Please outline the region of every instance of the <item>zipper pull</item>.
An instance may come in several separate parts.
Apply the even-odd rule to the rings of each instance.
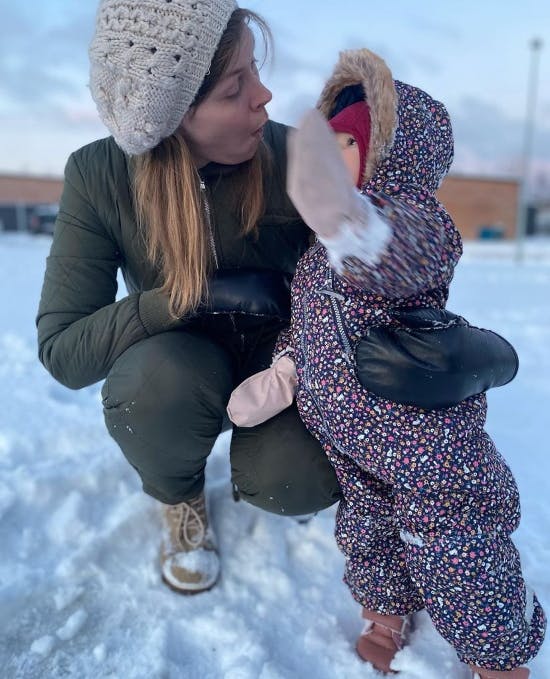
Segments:
[[[345,296],[344,296],[334,290],[321,288],[316,290],[317,293],[324,295],[343,301],[345,300]]]

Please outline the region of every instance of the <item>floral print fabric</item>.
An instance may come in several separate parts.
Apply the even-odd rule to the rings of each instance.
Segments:
[[[393,238],[376,267],[369,266],[352,254],[343,261],[341,277],[331,269],[325,247],[318,242],[301,258],[292,286],[292,329],[282,334],[276,352],[291,346],[298,372],[297,405],[307,428],[320,440],[338,476],[344,497],[337,511],[336,540],[347,559],[345,579],[355,599],[365,607],[387,614],[404,614],[426,607],[438,631],[451,643],[463,661],[498,670],[514,669],[535,655],[544,638],[545,618],[539,602],[523,581],[518,553],[510,538],[520,519],[518,491],[512,474],[485,430],[486,399],[483,393],[450,408],[430,411],[385,400],[365,390],[357,379],[355,360],[356,343],[375,325],[396,325],[389,312],[395,308],[445,305],[455,265],[461,254],[461,240],[453,222],[433,194],[452,157],[452,135],[446,109],[418,89],[396,82],[399,98],[399,125],[391,154],[364,189],[392,229]]]

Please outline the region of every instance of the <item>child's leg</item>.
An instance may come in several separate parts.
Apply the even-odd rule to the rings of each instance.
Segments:
[[[517,552],[509,537],[519,523],[519,503],[517,487],[509,469],[482,428],[485,420],[486,400],[482,397],[469,399],[458,408],[421,412],[388,403],[378,403],[356,391],[352,382],[341,400],[347,408],[327,408],[323,414],[326,425],[338,433],[338,446],[344,448],[350,459],[346,464],[336,450],[329,456],[337,471],[346,503],[355,502],[360,516],[368,516],[368,511],[361,512],[361,495],[372,495],[372,488],[360,486],[362,478],[351,471],[354,462],[392,487],[395,521],[401,532],[409,572],[437,629],[453,646],[462,660],[473,665],[505,671],[518,667],[536,655],[543,641],[546,622],[540,603],[524,583]],[[396,586],[390,577],[389,597],[377,592],[369,596],[367,590],[386,578],[385,564],[391,560],[400,571],[399,558],[384,560],[377,550],[388,542],[380,525],[364,526],[350,518],[351,535],[346,535],[345,516],[354,514],[352,504],[338,524],[339,542],[351,557],[350,566],[358,576],[350,580],[355,591],[364,595],[368,605],[392,613],[391,602]],[[371,547],[376,559],[371,563],[356,557],[354,545],[358,543]],[[361,577],[364,565],[372,568],[370,577]],[[392,546],[392,555],[400,555],[400,549]]]
[[[417,588],[410,579],[405,557],[405,546],[400,538],[394,515],[392,488],[360,468],[353,460],[334,449],[329,449],[328,456],[335,469],[343,494],[337,511],[335,535],[339,547],[346,556],[346,568],[344,580],[349,587],[354,599],[367,609],[385,614],[403,615],[422,609],[424,605]]]
[[[510,670],[525,663],[536,654],[544,639],[545,619],[539,602],[523,580],[518,553],[509,536],[517,527],[520,517],[518,491],[510,470],[488,438],[476,441],[484,452],[469,450],[468,440],[458,456],[456,451],[449,453],[448,466],[442,462],[449,475],[439,476],[438,483],[424,477],[422,489],[401,485],[396,486],[395,506],[396,515],[403,529],[402,535],[406,543],[406,560],[413,580],[421,591],[427,609],[438,631],[453,645],[464,662],[496,670]]]

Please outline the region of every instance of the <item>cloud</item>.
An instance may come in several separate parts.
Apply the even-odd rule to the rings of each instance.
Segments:
[[[456,110],[450,110],[455,139],[455,169],[472,172],[488,172],[493,174],[518,176],[521,172],[523,162],[525,126],[524,121],[509,116],[497,106],[477,98],[467,97],[462,99]],[[537,174],[550,172],[550,127],[539,117],[533,131],[533,143],[530,165]]]
[[[2,73],[0,89],[4,106],[25,108],[29,106],[43,107],[52,104],[56,99],[79,96],[87,75],[87,48],[93,28],[93,9],[86,3],[71,5],[63,2],[62,13],[51,10],[46,14],[46,8],[40,5],[32,8],[32,14],[27,6],[12,4],[2,12],[2,21],[0,27],[0,61]]]
[[[365,45],[365,40],[359,37],[349,37],[346,41],[346,48],[353,49],[367,47],[386,61],[395,78],[407,82],[414,83],[419,80],[421,74],[431,76],[435,76],[443,72],[444,68],[442,62],[432,50],[414,49],[408,49],[406,54],[394,42],[376,42]]]
[[[60,107],[60,115],[63,121],[72,124],[80,126],[85,125],[94,127],[102,126],[100,119],[95,106],[93,104],[87,105],[77,105],[69,105]]]
[[[262,72],[262,78],[266,85],[273,91],[273,99],[268,108],[271,116],[278,121],[292,125],[296,123],[306,109],[314,106],[324,83],[329,75],[333,65],[330,57],[319,57],[315,54],[315,59],[310,59],[300,56],[290,49],[285,49],[277,45],[271,62],[267,64]]]
[[[432,17],[423,16],[415,13],[407,13],[403,18],[403,22],[410,30],[415,29],[424,34],[428,40],[434,38],[443,39],[447,42],[459,43],[462,39],[460,31],[453,25],[449,23],[437,20]]]

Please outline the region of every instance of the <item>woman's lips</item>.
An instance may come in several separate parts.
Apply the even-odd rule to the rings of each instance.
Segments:
[[[268,118],[266,118],[260,127],[255,130],[251,135],[260,138],[263,136],[263,131],[266,124],[268,120]]]

